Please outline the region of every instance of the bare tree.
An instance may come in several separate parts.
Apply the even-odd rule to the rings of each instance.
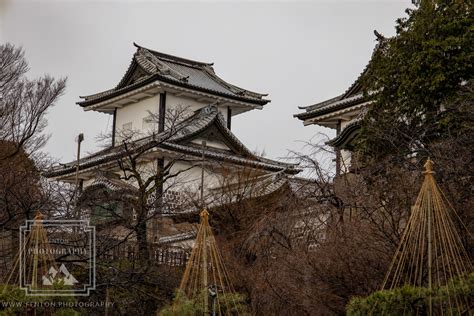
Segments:
[[[97,169],[95,181],[83,191],[79,205],[84,216],[90,216],[92,222],[96,227],[98,238],[97,264],[101,272],[98,277],[112,291],[126,293],[133,309],[140,313],[150,313],[155,311],[157,304],[165,304],[173,295],[179,280],[179,271],[158,263],[157,251],[163,251],[156,241],[171,231],[189,232],[195,226],[186,220],[198,211],[201,206],[198,194],[200,181],[188,182],[186,173],[193,168],[200,168],[203,162],[202,158],[176,152],[165,151],[167,143],[185,133],[189,127],[187,119],[195,113],[183,106],[166,111],[166,127],[160,132],[156,129],[159,118],[155,113],[149,113],[150,131],[117,130],[115,136],[115,146],[108,146],[105,150],[107,154],[115,156],[109,165]],[[168,289],[159,295],[153,291],[164,286]],[[110,143],[110,135],[102,135],[102,139]],[[178,221],[174,221],[177,216],[184,217]],[[113,279],[108,270],[114,270]],[[143,302],[145,296],[147,303]],[[128,264],[124,265],[124,259]]]
[[[65,89],[66,79],[54,80],[51,76],[46,76],[33,80],[27,79],[28,66],[23,50],[10,44],[2,44],[0,48],[0,246],[2,262],[0,269],[4,272],[10,268],[9,264],[18,250],[17,239],[19,226],[26,220],[32,219],[36,211],[41,211],[49,217],[59,216],[58,211],[64,211],[65,203],[59,203],[65,192],[62,186],[45,181],[40,175],[42,167],[49,162],[46,156],[39,154],[38,149],[44,145],[48,137],[43,133],[47,123],[45,117],[48,109],[54,104]]]
[[[37,79],[31,80],[25,76],[29,68],[22,49],[17,48],[10,44],[0,45],[0,140],[12,142],[15,146],[11,150],[0,153],[0,159],[6,159],[18,153],[22,149],[32,152],[44,145],[48,138],[43,132],[47,123],[45,117],[48,109],[53,106],[65,89],[66,83],[66,78],[56,80],[48,75]]]
[[[346,305],[353,296],[365,296],[380,288],[391,258],[399,242],[409,215],[421,185],[423,158],[406,158],[403,163],[394,164],[392,157],[358,169],[357,173],[347,173],[335,178],[311,155],[297,155],[303,168],[307,168],[309,177],[285,194],[281,192],[275,196],[251,201],[240,200],[232,208],[238,225],[226,222],[219,224],[224,227],[225,236],[220,238],[224,243],[226,257],[238,278],[241,291],[249,294],[255,312],[259,314],[292,314],[311,315],[316,314],[333,315],[344,314]],[[437,163],[437,178],[461,219],[456,221],[466,247],[472,253],[472,203],[470,182],[472,178],[470,152],[472,139],[467,135],[448,142],[440,142],[430,148],[430,155]],[[314,144],[313,154],[326,149]],[[227,221],[232,221],[232,217],[226,216]],[[229,206],[225,206],[223,211],[228,211]]]

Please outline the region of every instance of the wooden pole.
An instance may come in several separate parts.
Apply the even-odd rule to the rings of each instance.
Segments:
[[[431,190],[427,192],[429,194],[427,211],[428,219],[427,235],[428,243],[428,264],[427,262],[428,270],[428,287],[430,291],[429,300],[429,315],[431,316],[433,312],[432,307],[432,292],[431,294],[432,286],[432,229],[431,225],[432,223],[432,214],[433,206],[431,205],[432,195]],[[429,177],[431,177],[433,173],[432,168],[432,163],[429,157],[427,161],[424,165],[426,169],[424,173]],[[431,178],[429,180],[431,181]]]
[[[208,267],[207,261],[207,248],[208,244],[207,237],[208,218],[208,214],[206,210],[204,210],[201,214],[201,220],[205,223],[204,228],[205,228],[203,236],[203,250],[202,248],[203,254],[203,272],[202,277],[203,287],[203,291],[202,295],[204,295],[204,315],[208,314],[209,307],[208,296],[208,275],[207,271]]]
[[[201,182],[200,191],[201,207],[204,208],[204,160],[205,158],[204,153],[206,145],[206,141],[202,141],[202,152],[201,171]]]
[[[79,168],[80,156],[81,144],[84,139],[84,134],[82,133],[81,132],[78,136],[78,141],[77,139],[78,144],[77,151],[76,170],[75,180],[76,188],[76,189],[79,194]]]
[[[208,244],[207,237],[208,214],[204,207],[204,161],[205,157],[204,152],[206,146],[206,142],[202,140],[202,150],[201,173],[201,185],[200,196],[202,208],[204,209],[201,214],[201,222],[203,222],[205,227],[203,237],[203,250],[202,248],[203,254],[203,273],[202,277],[203,287],[203,291],[202,295],[204,295],[204,315],[207,315],[209,308],[208,295],[207,290],[208,286],[207,263],[207,248]]]

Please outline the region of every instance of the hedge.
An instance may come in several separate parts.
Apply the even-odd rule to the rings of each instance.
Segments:
[[[474,307],[474,273],[470,273],[462,282],[458,279],[448,282],[448,285],[435,288],[429,290],[428,288],[407,286],[390,290],[377,291],[366,297],[354,297],[349,303],[346,308],[348,316],[377,315],[424,315],[428,314],[430,295],[432,302],[433,310],[434,314],[443,314],[442,312],[450,311],[450,314],[456,315],[470,312],[469,309]],[[459,309],[453,302],[454,295],[464,303]],[[449,298],[451,298],[451,306],[449,303]]]

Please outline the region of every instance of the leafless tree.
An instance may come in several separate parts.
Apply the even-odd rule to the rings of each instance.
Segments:
[[[0,46],[0,139],[6,141],[12,142],[15,146],[12,150],[0,153],[0,159],[6,159],[16,154],[22,149],[28,152],[32,152],[44,145],[48,138],[43,132],[46,126],[46,114],[49,108],[53,106],[65,89],[66,83],[66,79],[62,79],[56,80],[50,76],[46,75],[40,78],[31,80],[26,77],[28,69],[28,64],[24,56],[24,52],[21,48],[17,48],[10,44],[4,44]]]
[[[194,157],[176,152],[163,154],[162,149],[169,141],[185,132],[188,127],[186,119],[193,114],[187,107],[183,106],[166,111],[165,130],[160,132],[156,129],[160,118],[154,113],[149,113],[149,122],[151,127],[148,131],[126,130],[117,130],[115,136],[115,146],[110,146],[111,135],[102,135],[102,141],[109,142],[105,151],[113,152],[114,158],[111,164],[97,169],[96,183],[101,181],[116,184],[116,190],[111,190],[105,186],[93,185],[85,188],[78,204],[84,216],[90,216],[92,223],[96,225],[98,240],[97,264],[102,272],[98,275],[111,291],[128,293],[132,309],[145,313],[156,310],[157,304],[165,304],[173,295],[179,279],[179,269],[158,264],[155,254],[159,246],[154,242],[171,231],[188,232],[194,228],[194,224],[187,222],[189,218],[196,217],[201,206],[197,183],[187,183],[186,173],[193,168],[201,168],[203,161],[201,157]],[[164,285],[169,290],[159,295],[153,292]],[[110,270],[114,270],[114,277],[110,278]],[[144,304],[144,296],[149,303]],[[180,168],[175,166],[181,162]],[[175,220],[176,216],[182,219]]]
[[[290,194],[279,193],[277,197],[251,201],[240,201],[239,205],[235,205],[237,220],[245,219],[245,225],[221,224],[236,229],[227,233],[227,237],[223,238],[227,256],[243,290],[249,294],[255,312],[259,314],[302,314],[311,315],[316,314],[333,315],[344,314],[347,302],[354,296],[363,296],[379,289],[391,259],[399,242],[413,204],[420,189],[424,156],[399,159],[404,162],[396,165],[390,157],[386,159],[334,178],[313,155],[297,155],[303,168],[309,168],[308,177],[299,189]],[[471,187],[472,170],[470,154],[472,139],[467,135],[430,146],[430,156],[437,164],[437,180],[456,210],[460,218],[457,222],[466,247],[472,253],[472,231],[473,227]],[[315,145],[313,153],[326,149]]]
[[[18,250],[17,239],[19,226],[25,221],[34,217],[35,212],[40,211],[49,217],[58,216],[60,211],[65,211],[65,204],[59,202],[66,194],[63,187],[56,184],[45,181],[40,174],[43,167],[49,160],[46,156],[39,153],[38,149],[42,147],[48,138],[43,132],[46,125],[45,117],[48,109],[53,106],[65,89],[66,79],[56,80],[49,76],[31,80],[27,78],[28,66],[23,50],[10,44],[2,44],[0,48],[0,239],[2,264],[0,268],[4,272],[9,269],[9,264]]]

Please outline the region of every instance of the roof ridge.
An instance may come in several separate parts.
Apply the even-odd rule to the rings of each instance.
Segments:
[[[263,94],[241,88],[227,82],[218,76],[212,67],[213,63],[206,63],[183,58],[159,52],[146,48],[134,43],[137,48],[125,73],[118,84],[113,88],[97,93],[85,96],[80,96],[83,100],[76,103],[84,107],[97,104],[156,81],[188,88],[194,90],[228,98],[253,104],[263,105],[271,101],[262,98],[268,94]]]
[[[170,61],[176,61],[185,63],[193,65],[210,66],[212,66],[214,63],[203,62],[185,58],[161,52],[156,51],[137,44],[137,43],[133,42],[134,47],[145,49],[155,54],[164,59],[166,59]]]
[[[203,69],[206,73],[206,74],[210,76],[221,84],[225,86],[230,90],[236,94],[238,94],[243,95],[248,94],[252,97],[259,97],[268,96],[268,94],[263,94],[248,90],[239,87],[229,83],[223,79],[218,76],[213,70],[214,69],[209,69],[209,67],[204,67]]]
[[[349,86],[343,94],[343,98],[346,98],[350,96],[355,92],[357,92],[357,88],[361,85],[361,81],[363,77],[368,71],[372,63],[372,61],[375,55],[380,48],[380,46],[381,42],[379,40],[373,49],[369,60],[363,70],[352,84],[353,85]]]
[[[337,96],[329,99],[327,99],[324,101],[323,101],[306,106],[298,106],[299,109],[313,110],[313,109],[321,107],[334,102],[338,101],[342,98],[344,94],[341,94]]]
[[[225,119],[218,109],[216,104],[210,104],[194,111],[194,114],[187,118],[181,122],[184,126],[188,126],[189,122],[196,119],[203,119],[207,116],[212,114],[212,118],[211,116],[206,123],[201,126],[191,133],[190,133],[176,137],[172,137],[169,141],[175,142],[192,137],[200,133],[207,128],[212,124],[216,122],[219,129],[228,137],[239,147],[240,147],[244,156],[247,156],[252,159],[259,160],[259,158],[238,139],[232,131],[227,128]]]
[[[306,110],[306,112],[295,114],[292,116],[297,117],[324,107],[330,104],[334,104],[340,101],[359,95],[358,87],[361,85],[361,80],[368,71],[373,59],[375,54],[376,54],[380,47],[380,41],[375,46],[372,52],[369,60],[363,70],[359,74],[353,83],[341,94],[335,97],[316,103],[306,106],[298,106],[299,110],[300,109]]]

